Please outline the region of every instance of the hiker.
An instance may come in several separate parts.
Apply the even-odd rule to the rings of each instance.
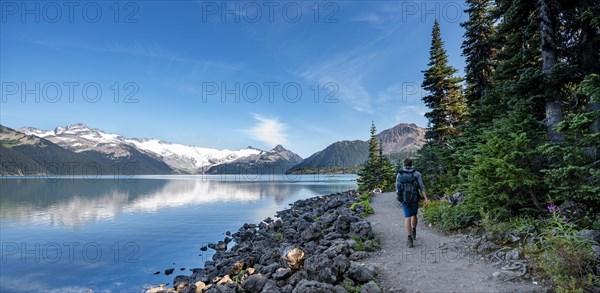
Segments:
[[[419,200],[419,189],[424,198],[423,208],[427,208],[428,201],[424,185],[422,179],[421,173],[412,168],[412,161],[410,158],[406,158],[403,162],[403,169],[399,171],[396,178],[397,198],[402,204],[403,211],[405,216],[405,225],[407,237],[407,244],[408,248],[414,248],[414,243],[413,242],[416,238],[417,216]]]

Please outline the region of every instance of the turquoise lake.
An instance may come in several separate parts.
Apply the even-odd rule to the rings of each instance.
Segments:
[[[170,176],[137,176],[129,178],[102,177],[91,180],[84,178],[15,178],[3,177],[0,181],[0,233],[1,249],[0,272],[0,292],[142,292],[148,287],[171,282],[176,275],[191,274],[190,269],[200,267],[212,256],[212,250],[201,251],[200,247],[224,239],[226,231],[236,232],[243,223],[258,223],[267,217],[274,217],[275,212],[285,209],[294,201],[314,196],[340,192],[356,188],[356,175],[174,175]],[[163,272],[170,267],[176,269],[172,275],[166,276]]]

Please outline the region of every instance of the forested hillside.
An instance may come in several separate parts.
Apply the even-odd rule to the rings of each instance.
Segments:
[[[504,239],[510,235],[521,235],[513,245],[526,252],[533,269],[560,291],[569,292],[599,289],[600,257],[598,242],[600,233],[600,131],[600,6],[597,1],[540,0],[534,1],[500,0],[467,0],[469,20],[461,24],[465,30],[462,48],[466,63],[464,78],[457,75],[458,70],[448,64],[448,56],[441,34],[443,26],[437,21],[433,24],[429,63],[424,67],[422,88],[428,93],[422,99],[430,111],[424,115],[429,119],[425,145],[418,153],[415,165],[423,174],[429,198],[451,198],[452,205],[444,201],[433,202],[425,211],[425,220],[445,230],[454,230],[472,227],[491,233],[490,239]],[[377,146],[369,153],[373,171],[361,170],[362,189],[388,185],[391,175],[379,181],[366,175],[387,173],[385,164],[377,165]]]

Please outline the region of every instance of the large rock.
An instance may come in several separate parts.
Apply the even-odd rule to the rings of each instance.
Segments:
[[[173,285],[174,288],[177,288],[177,291],[182,291],[187,287],[189,286],[192,280],[191,277],[183,275],[179,275],[174,278]]]
[[[338,281],[338,272],[333,266],[333,261],[327,257],[323,255],[314,255],[306,259],[305,268],[310,278],[318,281],[327,283],[332,284]]]
[[[287,279],[287,283],[292,286],[296,286],[299,282],[305,279],[308,279],[308,275],[306,271],[304,270],[300,270],[295,272]]]
[[[295,247],[290,247],[284,250],[284,251],[281,259],[284,265],[293,270],[298,270],[302,268],[304,261],[305,257],[305,253],[304,252],[301,248]]]
[[[279,280],[284,280],[290,276],[294,272],[289,268],[279,268],[272,274],[272,278],[278,281]]]
[[[309,228],[304,230],[301,234],[302,240],[306,241],[307,242],[318,238],[321,237],[322,233],[319,223],[313,223]]]
[[[600,231],[592,230],[582,230],[578,232],[578,235],[584,238],[600,243]]]
[[[272,264],[262,267],[259,270],[260,273],[266,276],[269,276],[273,274],[277,269],[281,267],[280,264],[276,263],[272,263]]]
[[[263,293],[280,293],[282,292],[280,288],[277,286],[276,282],[272,280],[268,280],[263,288],[260,292]]]
[[[256,274],[250,276],[243,281],[241,285],[243,289],[249,292],[260,292],[263,288],[267,281],[266,277],[260,274]]]
[[[370,239],[374,237],[374,234],[371,225],[368,221],[360,221],[351,224],[351,234],[357,236],[358,238],[365,239]]]
[[[349,268],[347,273],[349,278],[356,282],[360,283],[364,283],[373,280],[375,276],[375,271],[372,267],[360,264],[356,262],[351,262],[350,268]]]
[[[349,248],[349,244],[345,241],[340,241],[333,244],[323,252],[327,257],[332,258],[337,257],[335,256],[341,255],[348,256],[350,252]]]
[[[229,284],[227,285],[212,285],[204,292],[209,293],[236,293],[236,290],[234,286]]]
[[[369,282],[361,287],[360,292],[361,293],[381,293],[382,291],[376,283],[372,281]]]
[[[349,209],[345,209],[338,217],[334,223],[334,227],[337,232],[341,234],[348,234],[350,231],[351,225],[352,223],[360,221],[360,218],[352,214],[352,213]]]
[[[330,293],[335,292],[334,286],[329,284],[308,280],[303,280],[298,283],[298,284],[294,289],[292,292],[295,293]]]

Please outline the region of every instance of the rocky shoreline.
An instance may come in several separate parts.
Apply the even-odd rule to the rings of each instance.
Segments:
[[[375,247],[377,243],[369,221],[363,218],[364,207],[357,202],[363,201],[355,190],[346,192],[315,197],[297,201],[288,209],[278,212],[275,219],[268,218],[258,224],[245,224],[235,233],[216,243],[208,246],[216,251],[211,260],[206,261],[203,268],[192,269],[193,274],[176,276],[171,287],[163,286],[147,289],[146,293],[171,292],[193,293],[198,292],[267,292],[296,293],[329,292],[382,292],[375,281],[376,272],[374,267],[366,265],[361,262],[368,254],[365,250]],[[229,250],[228,246],[229,242],[236,243]]]

